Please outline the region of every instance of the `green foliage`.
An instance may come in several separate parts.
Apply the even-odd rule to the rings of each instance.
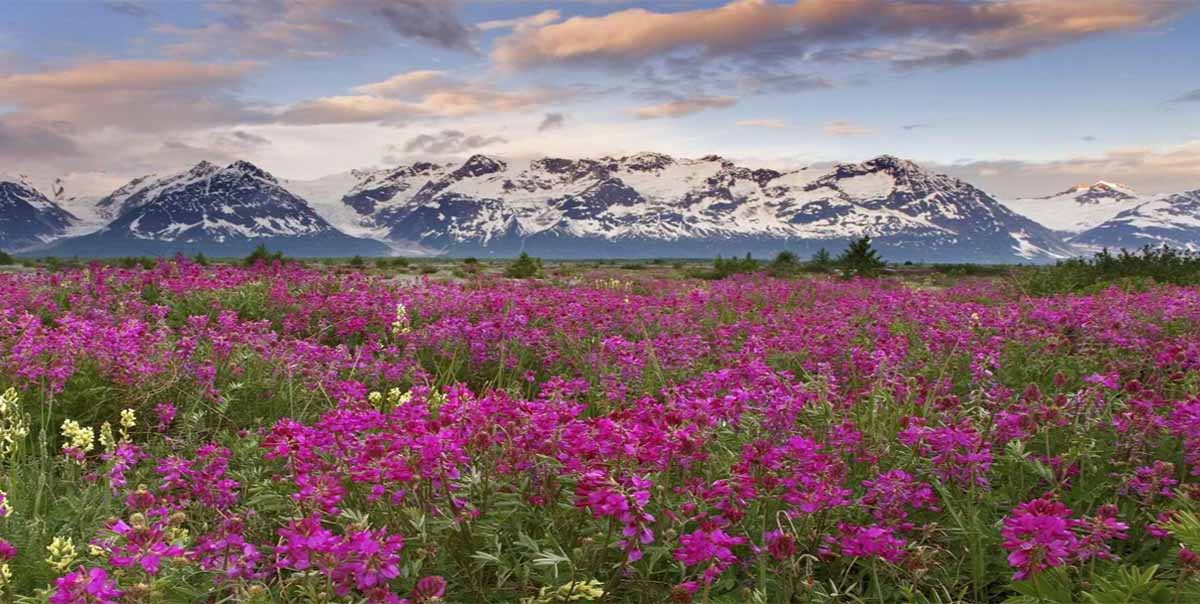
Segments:
[[[194,258],[193,261],[197,264],[201,266],[210,266],[210,261],[206,255],[202,253],[198,253]]]
[[[799,272],[803,267],[796,254],[790,251],[785,250],[778,253],[767,265],[766,270],[768,274],[774,277],[787,277],[792,276]]]
[[[1060,261],[1052,266],[1029,268],[1019,274],[1018,283],[1023,291],[1030,295],[1046,295],[1062,293],[1092,292],[1114,286],[1129,290],[1140,291],[1155,283],[1187,286],[1200,284],[1200,253],[1163,246],[1158,248],[1147,246],[1132,252],[1124,248],[1115,254],[1106,249],[1089,258],[1076,258]]]
[[[810,261],[810,265],[816,272],[828,272],[832,270],[835,264],[834,260],[828,251],[822,247],[813,255]]]
[[[347,261],[348,266],[355,268],[363,268],[366,264],[364,259],[360,255],[356,255],[351,258]]]
[[[9,254],[3,251],[0,251],[0,265],[11,265],[15,263],[14,258]]]
[[[114,260],[114,264],[124,269],[144,268],[149,269],[154,267],[157,262],[154,258],[144,257],[122,257]]]
[[[865,236],[850,243],[846,250],[838,257],[837,263],[841,268],[845,277],[873,277],[878,276],[886,264],[871,245],[870,236]]]
[[[521,279],[533,278],[541,275],[542,271],[542,263],[540,259],[532,257],[527,252],[522,252],[516,260],[505,269],[505,276],[510,278]]]
[[[735,257],[725,258],[718,256],[714,261],[713,268],[713,272],[716,279],[722,279],[737,274],[747,274],[759,270],[760,264],[758,260],[753,259],[748,252],[744,257],[740,258]]]
[[[275,262],[280,262],[284,260],[283,252],[277,252],[271,253],[265,245],[258,245],[244,260],[245,266],[253,266],[261,262],[269,264]]]
[[[935,264],[930,268],[936,273],[948,276],[956,277],[967,276],[992,276],[1001,275],[1011,270],[1010,266],[958,263],[956,264]],[[908,266],[913,263],[907,261],[904,265]]]
[[[395,257],[391,258],[376,258],[375,263],[376,267],[380,269],[389,269],[387,268],[404,269],[411,265],[410,259],[404,257]]]

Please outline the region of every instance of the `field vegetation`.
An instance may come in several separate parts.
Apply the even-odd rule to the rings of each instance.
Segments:
[[[421,259],[293,262],[264,249],[242,262],[202,258],[21,261],[0,274],[0,602],[69,604],[177,602],[428,603],[1037,603],[1200,602],[1200,259],[1171,249],[1113,253],[1041,267],[887,265],[863,242],[843,253],[761,260],[576,262]]]

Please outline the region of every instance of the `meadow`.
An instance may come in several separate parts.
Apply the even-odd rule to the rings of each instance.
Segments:
[[[412,603],[1037,603],[1200,602],[1200,288],[1149,282],[1107,284],[1076,292],[1032,291],[1020,281],[964,269],[908,279],[738,273],[711,278],[653,265],[576,265],[524,280],[460,265],[453,281],[391,266],[305,265],[267,258],[250,266],[177,260],[60,266],[0,274],[0,599],[20,603]]]

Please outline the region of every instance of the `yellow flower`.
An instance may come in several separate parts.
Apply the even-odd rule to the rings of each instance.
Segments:
[[[11,581],[12,575],[9,565],[5,563],[0,565],[0,590]]]
[[[61,430],[62,434],[67,440],[70,447],[86,453],[94,450],[95,434],[93,428],[89,427],[84,427],[74,420],[69,419],[64,421]]]
[[[402,303],[397,303],[395,313],[395,317],[391,327],[393,334],[397,335],[408,334],[411,330],[410,321],[406,306]]]
[[[136,412],[132,409],[123,409],[120,414],[120,423],[123,428],[128,429],[133,429],[136,425]]]
[[[29,418],[21,412],[18,406],[19,398],[15,389],[10,388],[0,395],[0,463],[13,456],[17,449],[29,432]]]
[[[49,554],[45,561],[46,563],[59,572],[64,572],[73,564],[77,557],[77,551],[71,537],[55,537],[51,543],[46,547]]]
[[[113,434],[112,427],[108,422],[104,422],[100,428],[99,441],[105,451],[112,452],[115,446],[116,442]]]
[[[14,512],[9,502],[8,494],[3,491],[0,491],[0,518],[10,517]]]
[[[539,595],[533,602],[537,604],[548,604],[574,602],[588,603],[597,601],[604,596],[603,584],[596,580],[590,580],[586,582],[571,581],[556,588],[545,587],[541,588]]]
[[[383,399],[383,394],[378,391],[373,391],[368,394],[368,401],[373,405],[378,405]]]

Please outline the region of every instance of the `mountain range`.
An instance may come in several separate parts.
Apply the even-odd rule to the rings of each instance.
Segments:
[[[941,262],[1045,262],[1103,248],[1164,244],[1200,248],[1200,191],[1146,197],[1120,184],[1099,182],[1036,198],[1001,200],[966,182],[887,155],[861,163],[782,171],[744,167],[716,155],[689,160],[651,152],[622,157],[516,160],[477,155],[456,163],[419,162],[382,170],[356,170],[313,180],[280,180],[244,160],[221,167],[204,161],[178,174],[140,176],[98,200],[68,196],[59,180],[49,185],[49,198],[23,177],[0,178],[0,248],[29,255],[88,256],[159,255],[202,252],[213,256],[238,256],[261,244],[294,256],[392,255],[511,256],[523,251],[551,258],[647,257],[711,257],[719,254],[768,256],[786,248],[805,255],[824,247],[834,253],[852,239],[868,234],[887,259]]]

